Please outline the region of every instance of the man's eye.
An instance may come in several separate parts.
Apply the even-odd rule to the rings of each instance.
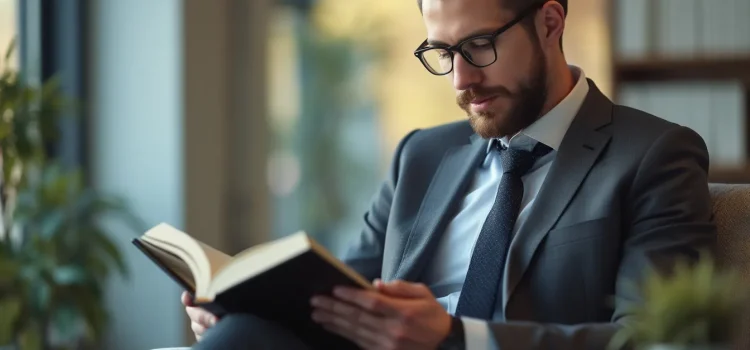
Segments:
[[[450,52],[447,50],[437,50],[438,54],[441,59],[447,59],[451,57],[451,52]]]
[[[471,42],[467,44],[467,48],[470,50],[475,50],[490,49],[492,46],[490,41],[486,40],[477,40]]]

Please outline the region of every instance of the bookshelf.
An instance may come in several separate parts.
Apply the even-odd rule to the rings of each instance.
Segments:
[[[750,183],[750,34],[735,33],[744,29],[745,21],[722,18],[722,29],[729,41],[712,41],[716,36],[717,21],[715,12],[722,12],[721,8],[708,10],[708,1],[715,6],[729,6],[722,15],[746,8],[750,9],[750,0],[613,0],[609,0],[609,14],[612,27],[610,34],[611,41],[613,96],[614,101],[627,104],[625,90],[637,87],[659,86],[643,93],[649,99],[651,104],[661,104],[658,110],[669,110],[667,94],[671,93],[660,87],[680,85],[681,91],[694,90],[699,94],[703,91],[710,95],[713,86],[730,83],[741,88],[739,105],[742,109],[732,109],[738,113],[734,121],[716,121],[723,117],[722,112],[706,113],[700,118],[711,118],[703,121],[693,120],[698,125],[710,125],[708,129],[717,127],[709,124],[724,123],[724,131],[736,124],[738,131],[730,144],[736,157],[731,164],[713,164],[714,153],[708,181],[724,183]],[[713,149],[727,148],[722,135],[715,133],[703,138],[717,146]],[[682,7],[693,8],[687,12],[678,13],[669,18],[665,11],[676,2],[681,1]],[[680,106],[674,106],[675,114],[648,111],[666,119],[673,115],[678,116]],[[634,17],[643,19],[638,23],[630,23]],[[681,124],[691,124],[676,120],[672,120]],[[708,152],[713,152],[710,144]],[[683,21],[692,21],[688,25]]]
[[[746,56],[687,59],[663,59],[655,58],[622,60],[614,62],[614,79],[619,82],[670,81],[718,81],[735,79],[750,82],[750,54]]]

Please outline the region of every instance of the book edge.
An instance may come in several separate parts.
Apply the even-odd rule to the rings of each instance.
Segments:
[[[331,254],[327,249],[308,235],[305,235],[310,245],[310,249],[333,266],[362,287],[369,290],[376,290],[376,288],[360,274],[352,268],[336,257]]]
[[[130,241],[136,248],[150,260],[160,269],[172,279],[181,287],[186,291],[194,295],[196,292],[194,288],[186,281],[181,278],[174,272],[170,269],[158,258],[154,255],[146,248],[144,244],[140,238],[135,238]]]

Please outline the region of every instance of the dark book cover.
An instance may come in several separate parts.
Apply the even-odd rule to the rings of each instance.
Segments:
[[[308,251],[252,278],[248,279],[216,296],[215,301],[198,305],[218,316],[234,313],[247,313],[277,323],[296,334],[307,344],[316,349],[358,349],[355,344],[339,336],[329,332],[313,321],[311,317],[312,309],[310,299],[315,295],[332,295],[332,291],[335,286],[343,286],[362,287],[311,249]],[[185,290],[194,293],[189,283],[183,281],[165,266],[136,239],[132,242],[138,248]]]

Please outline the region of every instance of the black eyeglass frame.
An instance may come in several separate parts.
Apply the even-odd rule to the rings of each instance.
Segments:
[[[497,62],[497,50],[495,42],[498,36],[502,34],[545,5],[549,1],[539,1],[522,11],[512,20],[494,32],[489,34],[482,34],[467,38],[455,45],[451,46],[440,45],[436,46],[429,46],[427,39],[414,51],[414,54],[428,71],[434,75],[443,76],[451,73],[454,68],[455,55],[451,53],[451,67],[446,73],[438,73],[431,68],[424,58],[424,53],[434,49],[440,49],[458,53],[470,64],[478,68],[482,68],[487,67]],[[463,45],[478,39],[486,39],[491,43],[494,54],[494,58],[491,63],[484,65],[479,65],[473,62],[462,49]]]

